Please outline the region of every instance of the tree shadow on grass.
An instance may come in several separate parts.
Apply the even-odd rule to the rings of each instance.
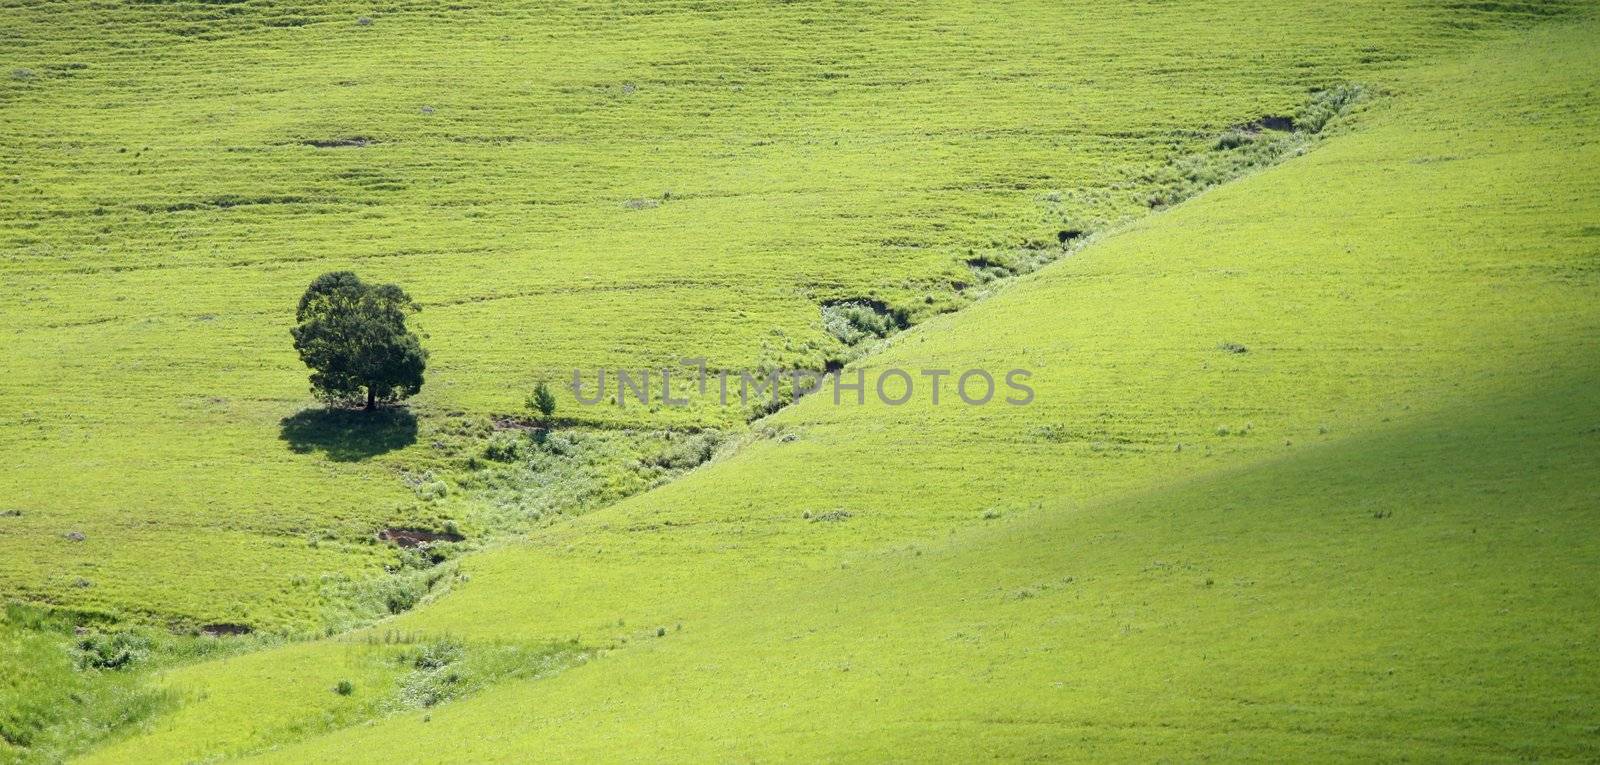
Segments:
[[[293,452],[303,454],[320,451],[333,461],[344,462],[358,461],[408,446],[416,441],[418,429],[416,417],[407,409],[381,409],[371,412],[338,408],[308,408],[281,420],[280,440],[286,441]]]

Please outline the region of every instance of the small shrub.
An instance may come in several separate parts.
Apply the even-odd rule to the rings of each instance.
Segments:
[[[1020,270],[1004,263],[985,257],[979,256],[965,261],[979,284],[987,284],[999,280],[1009,278],[1018,274]]]
[[[414,668],[422,670],[428,670],[439,669],[457,661],[463,656],[464,650],[462,644],[447,638],[425,644],[412,661]]]
[[[498,462],[513,462],[520,458],[522,451],[522,441],[516,434],[508,432],[502,432],[494,435],[485,447],[484,452],[484,458]]]
[[[76,663],[80,669],[100,669],[117,670],[133,665],[148,655],[151,648],[151,640],[135,632],[120,631],[109,634],[92,633],[81,638],[76,645]]]
[[[334,688],[335,693],[341,696],[349,696],[353,694],[354,686],[352,682],[345,679],[340,679]]]
[[[399,585],[384,591],[385,607],[390,614],[400,614],[414,607],[423,593],[418,589],[403,585]]]
[[[648,461],[648,463],[664,469],[678,471],[690,469],[709,461],[722,441],[721,433],[714,431],[707,431],[678,439],[665,450]]]
[[[449,488],[447,484],[440,480],[435,480],[419,486],[416,490],[416,493],[419,498],[425,501],[436,501],[445,498],[449,493]]]
[[[856,300],[840,302],[827,305],[822,308],[824,329],[846,345],[854,345],[870,337],[885,337],[908,326],[908,318],[903,311],[895,310],[875,301]]]
[[[1215,145],[1216,150],[1229,150],[1245,146],[1253,141],[1253,136],[1244,131],[1235,129],[1227,132],[1220,136]]]
[[[324,613],[324,622],[329,626],[341,630],[389,615],[399,614],[412,608],[423,599],[446,569],[430,567],[420,570],[403,559],[389,567],[390,575],[355,581],[335,580],[323,591],[329,600],[338,605]]]
[[[526,402],[527,407],[538,414],[542,420],[548,422],[556,411],[557,403],[555,398],[546,382],[541,380],[536,385]]]

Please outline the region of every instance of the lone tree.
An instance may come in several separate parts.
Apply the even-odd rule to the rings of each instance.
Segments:
[[[393,403],[417,393],[422,386],[427,354],[416,335],[406,329],[406,316],[421,310],[405,291],[396,285],[376,285],[363,282],[351,271],[325,273],[313,281],[301,298],[296,315],[297,325],[291,331],[296,349],[304,363],[313,370],[310,381],[313,393],[330,404],[353,404],[365,397],[365,408],[370,411],[382,403]]]
[[[541,380],[536,385],[526,402],[528,408],[537,412],[540,416],[541,421],[548,423],[556,410],[557,403],[555,397],[549,388],[546,382]]]

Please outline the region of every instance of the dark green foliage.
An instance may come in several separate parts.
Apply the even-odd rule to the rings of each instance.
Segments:
[[[1229,150],[1238,148],[1250,143],[1254,140],[1254,136],[1249,132],[1238,129],[1233,129],[1221,135],[1214,146],[1215,150]]]
[[[483,456],[487,459],[497,462],[515,462],[521,455],[523,440],[516,432],[500,432],[491,437],[485,446]]]
[[[91,632],[81,637],[75,647],[76,666],[81,669],[120,669],[131,665],[146,657],[151,649],[151,642],[147,637],[131,631],[118,631],[110,633]]]
[[[359,402],[364,395],[369,411],[381,403],[392,403],[415,394],[422,386],[427,355],[416,334],[406,330],[406,317],[420,309],[407,293],[396,285],[374,285],[363,282],[352,271],[329,272],[314,280],[300,300],[296,315],[297,326],[290,330],[301,358],[313,371],[310,379],[313,392],[328,403],[349,404]]]
[[[1299,110],[1293,121],[1297,130],[1308,133],[1318,133],[1333,119],[1346,113],[1350,107],[1364,99],[1366,94],[1365,89],[1359,85],[1343,84],[1319,91]]]
[[[424,645],[412,661],[413,665],[416,669],[439,669],[460,659],[464,653],[464,648],[460,643],[449,638],[444,638]]]
[[[354,690],[354,686],[352,682],[348,680],[342,679],[333,687],[336,694],[343,696],[349,696],[353,694]]]
[[[537,413],[543,421],[547,421],[554,415],[557,405],[554,395],[545,381],[541,380],[536,385],[526,403],[527,407]]]
[[[683,435],[668,433],[666,446],[662,451],[649,459],[646,463],[671,471],[682,471],[691,469],[710,460],[723,439],[721,433],[716,431],[706,431],[695,434]]]
[[[905,310],[895,309],[873,300],[852,300],[827,304],[822,309],[824,329],[846,345],[854,345],[868,338],[882,338],[907,327],[910,319]]]

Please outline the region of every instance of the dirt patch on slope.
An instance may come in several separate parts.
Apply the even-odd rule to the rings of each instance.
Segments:
[[[386,528],[378,532],[378,538],[404,548],[415,548],[440,542],[459,542],[465,539],[462,534],[451,532],[440,532],[420,529],[398,528]]]

